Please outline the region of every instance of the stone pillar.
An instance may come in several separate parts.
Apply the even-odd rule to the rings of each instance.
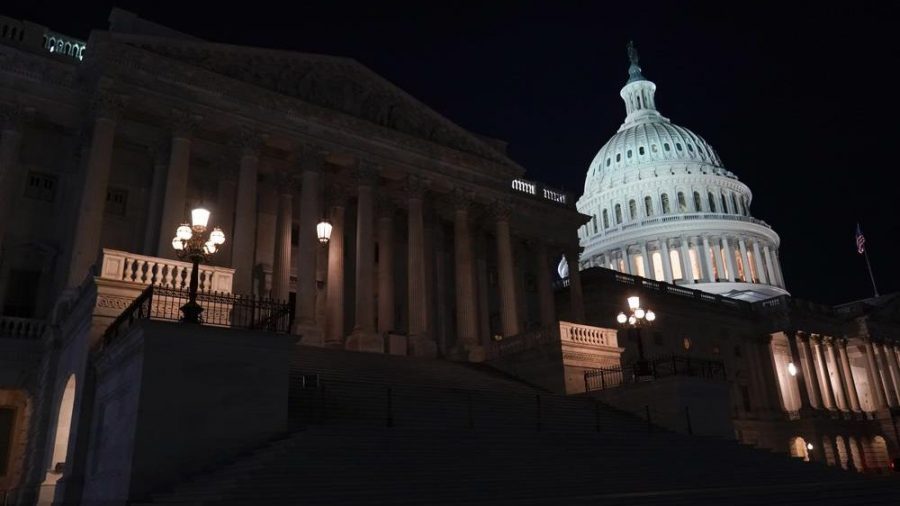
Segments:
[[[727,238],[723,236],[721,240],[722,249],[724,253],[727,270],[727,278],[729,282],[734,282],[736,279],[736,273],[734,257],[734,253],[729,243]]]
[[[357,187],[357,218],[356,263],[355,324],[351,334],[347,340],[347,349],[359,351],[384,352],[384,343],[382,337],[376,333],[375,320],[374,278],[375,274],[374,239],[374,222],[375,212],[374,189],[377,185],[378,175],[377,167],[367,162],[361,162],[356,171]]]
[[[301,153],[300,160],[302,175],[302,183],[300,199],[300,211],[297,256],[297,290],[293,333],[300,336],[303,344],[323,346],[322,333],[316,321],[316,303],[317,285],[316,281],[317,251],[320,245],[317,235],[316,226],[320,217],[320,179],[324,163],[323,155],[314,152],[312,148],[307,148]]]
[[[489,276],[487,254],[489,247],[487,239],[482,229],[478,228],[476,231],[475,245],[477,253],[477,279],[479,322],[479,332],[482,337],[482,345],[489,345],[493,338],[490,319],[490,303]]]
[[[172,129],[172,137],[169,152],[169,162],[167,172],[158,244],[156,255],[160,257],[173,259],[177,257],[171,245],[176,229],[180,224],[189,222],[190,218],[188,214],[186,199],[191,149],[191,137],[200,119],[199,116],[181,111],[173,111],[171,115]]]
[[[664,270],[664,278],[667,283],[673,283],[673,276],[670,253],[667,239],[664,239],[660,241],[663,270]]]
[[[491,208],[495,224],[500,302],[502,328],[503,336],[507,337],[519,334],[519,320],[516,301],[514,270],[514,263],[510,231],[510,208],[508,203],[499,201]],[[574,264],[569,262],[570,284],[572,279],[572,272],[578,270],[577,260]]]
[[[837,360],[837,356],[834,349],[833,338],[827,338],[824,342],[826,356],[830,358],[835,370],[834,372],[838,382],[838,386],[834,391],[837,407],[842,410],[849,411],[849,404],[845,395],[846,389],[846,384],[843,377],[843,373],[841,365]]]
[[[454,249],[455,271],[456,305],[456,324],[458,355],[472,361],[483,361],[485,357],[485,352],[478,339],[478,316],[477,312],[473,250],[469,219],[469,210],[471,203],[471,196],[458,189],[454,193]]]
[[[801,371],[808,389],[811,401],[813,406],[818,409],[825,409],[821,395],[819,378],[815,362],[811,354],[809,336],[805,334],[801,334],[797,336],[799,352],[801,359]]]
[[[93,99],[93,122],[90,153],[87,163],[72,248],[72,252],[66,287],[73,288],[79,286],[96,260],[99,251],[108,182],[111,165],[118,110],[122,107],[120,99],[112,94],[100,93]],[[175,233],[175,227],[166,240],[168,250],[172,251],[171,240]]]
[[[557,323],[555,305],[555,301],[553,292],[551,268],[549,262],[546,244],[538,240],[534,242],[535,246],[535,266],[537,277],[537,286],[539,302],[540,318],[541,326],[548,327]]]
[[[773,251],[772,255],[773,259],[773,264],[775,276],[778,282],[778,286],[785,287],[785,282],[783,276],[782,270],[780,264],[777,253],[777,251]]]
[[[408,213],[408,316],[409,348],[412,355],[423,357],[434,357],[437,352],[436,344],[432,337],[428,335],[428,314],[427,310],[430,299],[427,291],[423,202],[426,183],[416,176],[409,176],[407,183]]]
[[[682,267],[683,283],[694,283],[695,281],[693,273],[693,265],[690,258],[690,247],[687,239],[683,237],[681,240],[680,250]]]
[[[767,245],[763,247],[763,253],[765,261],[766,267],[766,275],[770,284],[776,286],[780,286],[778,282],[772,261],[771,254],[768,246]]]
[[[751,267],[747,250],[745,243],[743,239],[739,239],[738,243],[739,247],[740,256],[742,264],[743,272],[743,280],[748,283],[754,282],[752,274],[753,270]]]
[[[818,364],[818,370],[821,381],[820,385],[822,389],[823,405],[830,410],[837,410],[837,406],[833,392],[827,365],[822,348],[823,344],[820,336],[814,336],[811,338],[813,354]]]
[[[756,267],[757,277],[760,283],[764,284],[768,284],[769,282],[760,249],[758,241],[753,241],[752,245],[755,265]]]
[[[146,147],[152,166],[152,174],[151,185],[148,200],[146,220],[144,226],[144,234],[141,252],[146,255],[155,256],[160,240],[160,224],[164,194],[165,189],[168,154],[168,145],[161,143]],[[216,255],[220,260],[222,256],[221,247]],[[175,234],[173,232],[169,237],[170,243]]]
[[[623,247],[621,250],[622,257],[625,268],[625,272],[632,275],[635,274],[628,251],[627,247]]]
[[[716,278],[714,278],[716,281],[721,280],[727,280],[727,275],[726,270],[723,263],[723,256],[719,245],[715,245],[711,253],[713,257],[713,261],[716,267]]]
[[[233,291],[238,294],[250,294],[252,290],[254,261],[256,254],[256,228],[257,194],[257,176],[259,160],[259,151],[261,139],[248,131],[242,131],[238,140],[238,146],[241,152],[235,208],[235,219],[232,246],[232,265],[235,269],[233,285]]]
[[[217,261],[223,265],[233,265],[233,241],[227,236],[233,232],[235,217],[235,203],[237,191],[237,170],[233,167],[234,163],[230,158],[221,160],[223,167],[220,178],[217,199],[217,207],[215,215],[215,223],[222,228],[226,235],[227,241],[220,246],[216,253]],[[155,230],[159,231],[159,216],[157,216]],[[158,242],[154,241],[149,243],[154,249]],[[166,168],[164,164],[162,168],[163,175]],[[146,253],[152,256],[153,253]],[[162,187],[165,184],[163,180]]]
[[[840,339],[837,343],[840,360],[845,382],[847,397],[849,401],[850,409],[856,412],[861,412],[861,407],[859,401],[858,393],[856,387],[856,383],[852,373],[852,369],[849,360],[846,347],[847,343],[846,339]]]
[[[378,210],[377,239],[379,251],[378,272],[378,331],[382,336],[387,333],[395,331],[395,284],[394,263],[394,214],[395,210],[389,196],[383,195],[378,202]]]
[[[570,307],[571,317],[575,323],[584,323],[585,319],[585,313],[582,284],[580,278],[580,271],[578,267],[579,251],[579,247],[574,247],[566,250],[565,254],[567,262],[570,266],[569,273]],[[571,265],[575,265],[573,270]]]
[[[656,279],[655,274],[653,270],[652,264],[649,257],[647,248],[646,243],[642,242],[640,245],[641,252],[644,269],[644,277],[648,279]]]
[[[892,345],[888,343],[883,343],[882,348],[890,378],[891,384],[897,398],[898,403],[900,403],[900,371],[898,368],[897,358]]]
[[[325,346],[333,348],[344,348],[345,296],[344,292],[345,284],[344,248],[346,196],[344,189],[339,187],[334,187],[329,190],[330,204],[329,220],[332,226],[331,236],[328,245],[328,255],[326,293],[326,327]]]
[[[884,389],[885,396],[890,407],[895,407],[898,405],[897,394],[892,381],[884,348],[880,342],[873,343],[873,348],[875,352],[876,364]]]
[[[278,201],[278,209],[276,223],[272,288],[272,298],[281,301],[287,301],[289,297],[290,287],[291,261],[291,231],[293,220],[293,185],[289,174],[280,174],[277,181]]]
[[[761,340],[759,348],[760,358],[760,366],[762,370],[762,375],[765,382],[765,388],[771,410],[778,412],[782,412],[786,411],[785,400],[781,393],[780,389],[772,344],[772,336],[768,335]]]
[[[884,409],[887,405],[887,401],[878,370],[875,359],[875,354],[871,341],[867,341],[864,346],[868,366],[867,369],[868,381],[870,392],[875,398],[876,409]]]
[[[809,375],[807,370],[803,365],[803,357],[799,347],[798,338],[795,331],[789,331],[785,333],[790,347],[791,361],[799,370],[799,374],[794,377],[798,385],[800,401],[800,412],[811,410],[815,401],[815,396],[811,387],[808,383],[807,379]]]
[[[6,229],[14,212],[14,206],[18,199],[25,181],[26,171],[18,162],[22,138],[21,123],[22,110],[18,107],[4,104],[0,104],[0,146],[0,255],[2,255],[3,245]]]

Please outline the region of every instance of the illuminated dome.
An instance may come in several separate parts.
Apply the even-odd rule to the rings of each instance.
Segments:
[[[584,249],[579,268],[599,266],[741,299],[758,300],[786,293],[778,258],[779,237],[768,224],[750,216],[751,190],[725,167],[716,152],[703,138],[686,128],[673,124],[657,110],[655,100],[656,85],[643,76],[633,46],[628,46],[631,62],[628,81],[620,93],[626,107],[626,118],[616,134],[601,148],[588,168],[583,194],[577,203],[578,210],[593,217],[579,232]]]

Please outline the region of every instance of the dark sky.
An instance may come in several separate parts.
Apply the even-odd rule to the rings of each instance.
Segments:
[[[772,224],[782,239],[781,251],[788,288],[795,296],[833,304],[872,295],[864,261],[855,251],[854,228],[861,221],[881,293],[899,290],[900,269],[890,237],[900,236],[897,146],[895,80],[890,77],[898,61],[896,7],[855,1],[836,8],[828,2],[605,2],[392,2],[191,2],[119,1],[117,5],[156,22],[214,41],[353,57],[467,129],[510,142],[510,156],[527,168],[528,176],[580,194],[588,163],[625,117],[618,93],[626,78],[625,43],[635,39],[645,76],[657,83],[657,106],[665,116],[708,139],[729,169],[754,190],[752,214]],[[1,14],[40,23],[60,32],[85,39],[91,29],[104,29],[112,2],[13,2],[0,6]]]

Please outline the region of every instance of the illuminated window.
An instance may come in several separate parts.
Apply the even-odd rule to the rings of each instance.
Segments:
[[[609,223],[608,210],[604,209],[602,213],[603,224],[603,228],[605,229],[609,228]]]
[[[722,213],[727,214],[728,212],[727,200],[724,194],[720,195],[722,209]]]
[[[688,337],[684,337],[682,343],[684,350],[690,351],[688,350],[690,350],[692,346],[692,342],[690,338]]]
[[[29,172],[26,186],[24,196],[33,199],[49,202],[53,202],[55,198],[58,178],[56,176],[44,173],[34,172]]]
[[[629,219],[634,221],[637,217],[637,212],[636,201],[633,199],[629,201]]]
[[[662,212],[664,214],[669,214],[670,212],[670,207],[669,198],[667,194],[663,193],[661,196]]]
[[[677,280],[680,279],[684,279],[679,251],[673,249],[669,251],[670,260],[670,264],[672,267],[672,271],[673,279]]]
[[[643,254],[636,254],[632,256],[632,258],[634,263],[633,267],[632,272],[639,276],[644,277],[648,277],[644,267]]]
[[[615,208],[615,221],[617,225],[622,223],[622,212],[621,205],[616,203]]]
[[[714,197],[712,193],[710,191],[708,194],[709,211],[713,213],[717,212],[716,211],[716,202]]]
[[[695,281],[699,281],[701,276],[700,277],[701,269],[700,260],[695,249],[691,248],[689,251],[690,267],[692,272],[690,273],[691,277]]]
[[[695,212],[701,212],[702,210],[702,203],[700,193],[695,191],[694,193],[693,191],[694,208]]]
[[[648,218],[649,217],[653,215],[653,207],[652,200],[650,196],[646,196],[644,200],[645,206],[645,214]]]
[[[686,200],[685,196],[683,192],[678,192],[677,196],[678,208],[681,213],[687,212],[687,207]]]
[[[654,270],[653,277],[658,281],[665,281],[664,272],[662,260],[662,256],[660,252],[655,252],[651,255],[652,263],[653,272]]]

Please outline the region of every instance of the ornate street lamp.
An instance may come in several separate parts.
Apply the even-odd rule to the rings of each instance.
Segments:
[[[196,208],[191,211],[192,222],[183,224],[178,227],[172,245],[178,257],[192,262],[192,268],[189,289],[189,301],[180,308],[183,314],[182,322],[200,324],[200,313],[204,310],[196,301],[199,282],[199,263],[208,262],[211,257],[225,241],[225,234],[219,227],[215,227],[207,234],[210,211],[203,208]]]
[[[638,345],[638,352],[639,358],[635,365],[635,375],[639,378],[652,376],[649,365],[644,356],[643,345],[641,335],[641,326],[652,324],[656,317],[655,313],[651,310],[640,307],[640,299],[636,296],[632,296],[627,299],[629,313],[621,312],[617,315],[616,319],[619,324],[628,329],[629,334],[634,335]]]
[[[322,221],[317,224],[316,229],[318,240],[323,244],[327,243],[330,239],[332,231],[332,225],[327,219],[323,218]]]

